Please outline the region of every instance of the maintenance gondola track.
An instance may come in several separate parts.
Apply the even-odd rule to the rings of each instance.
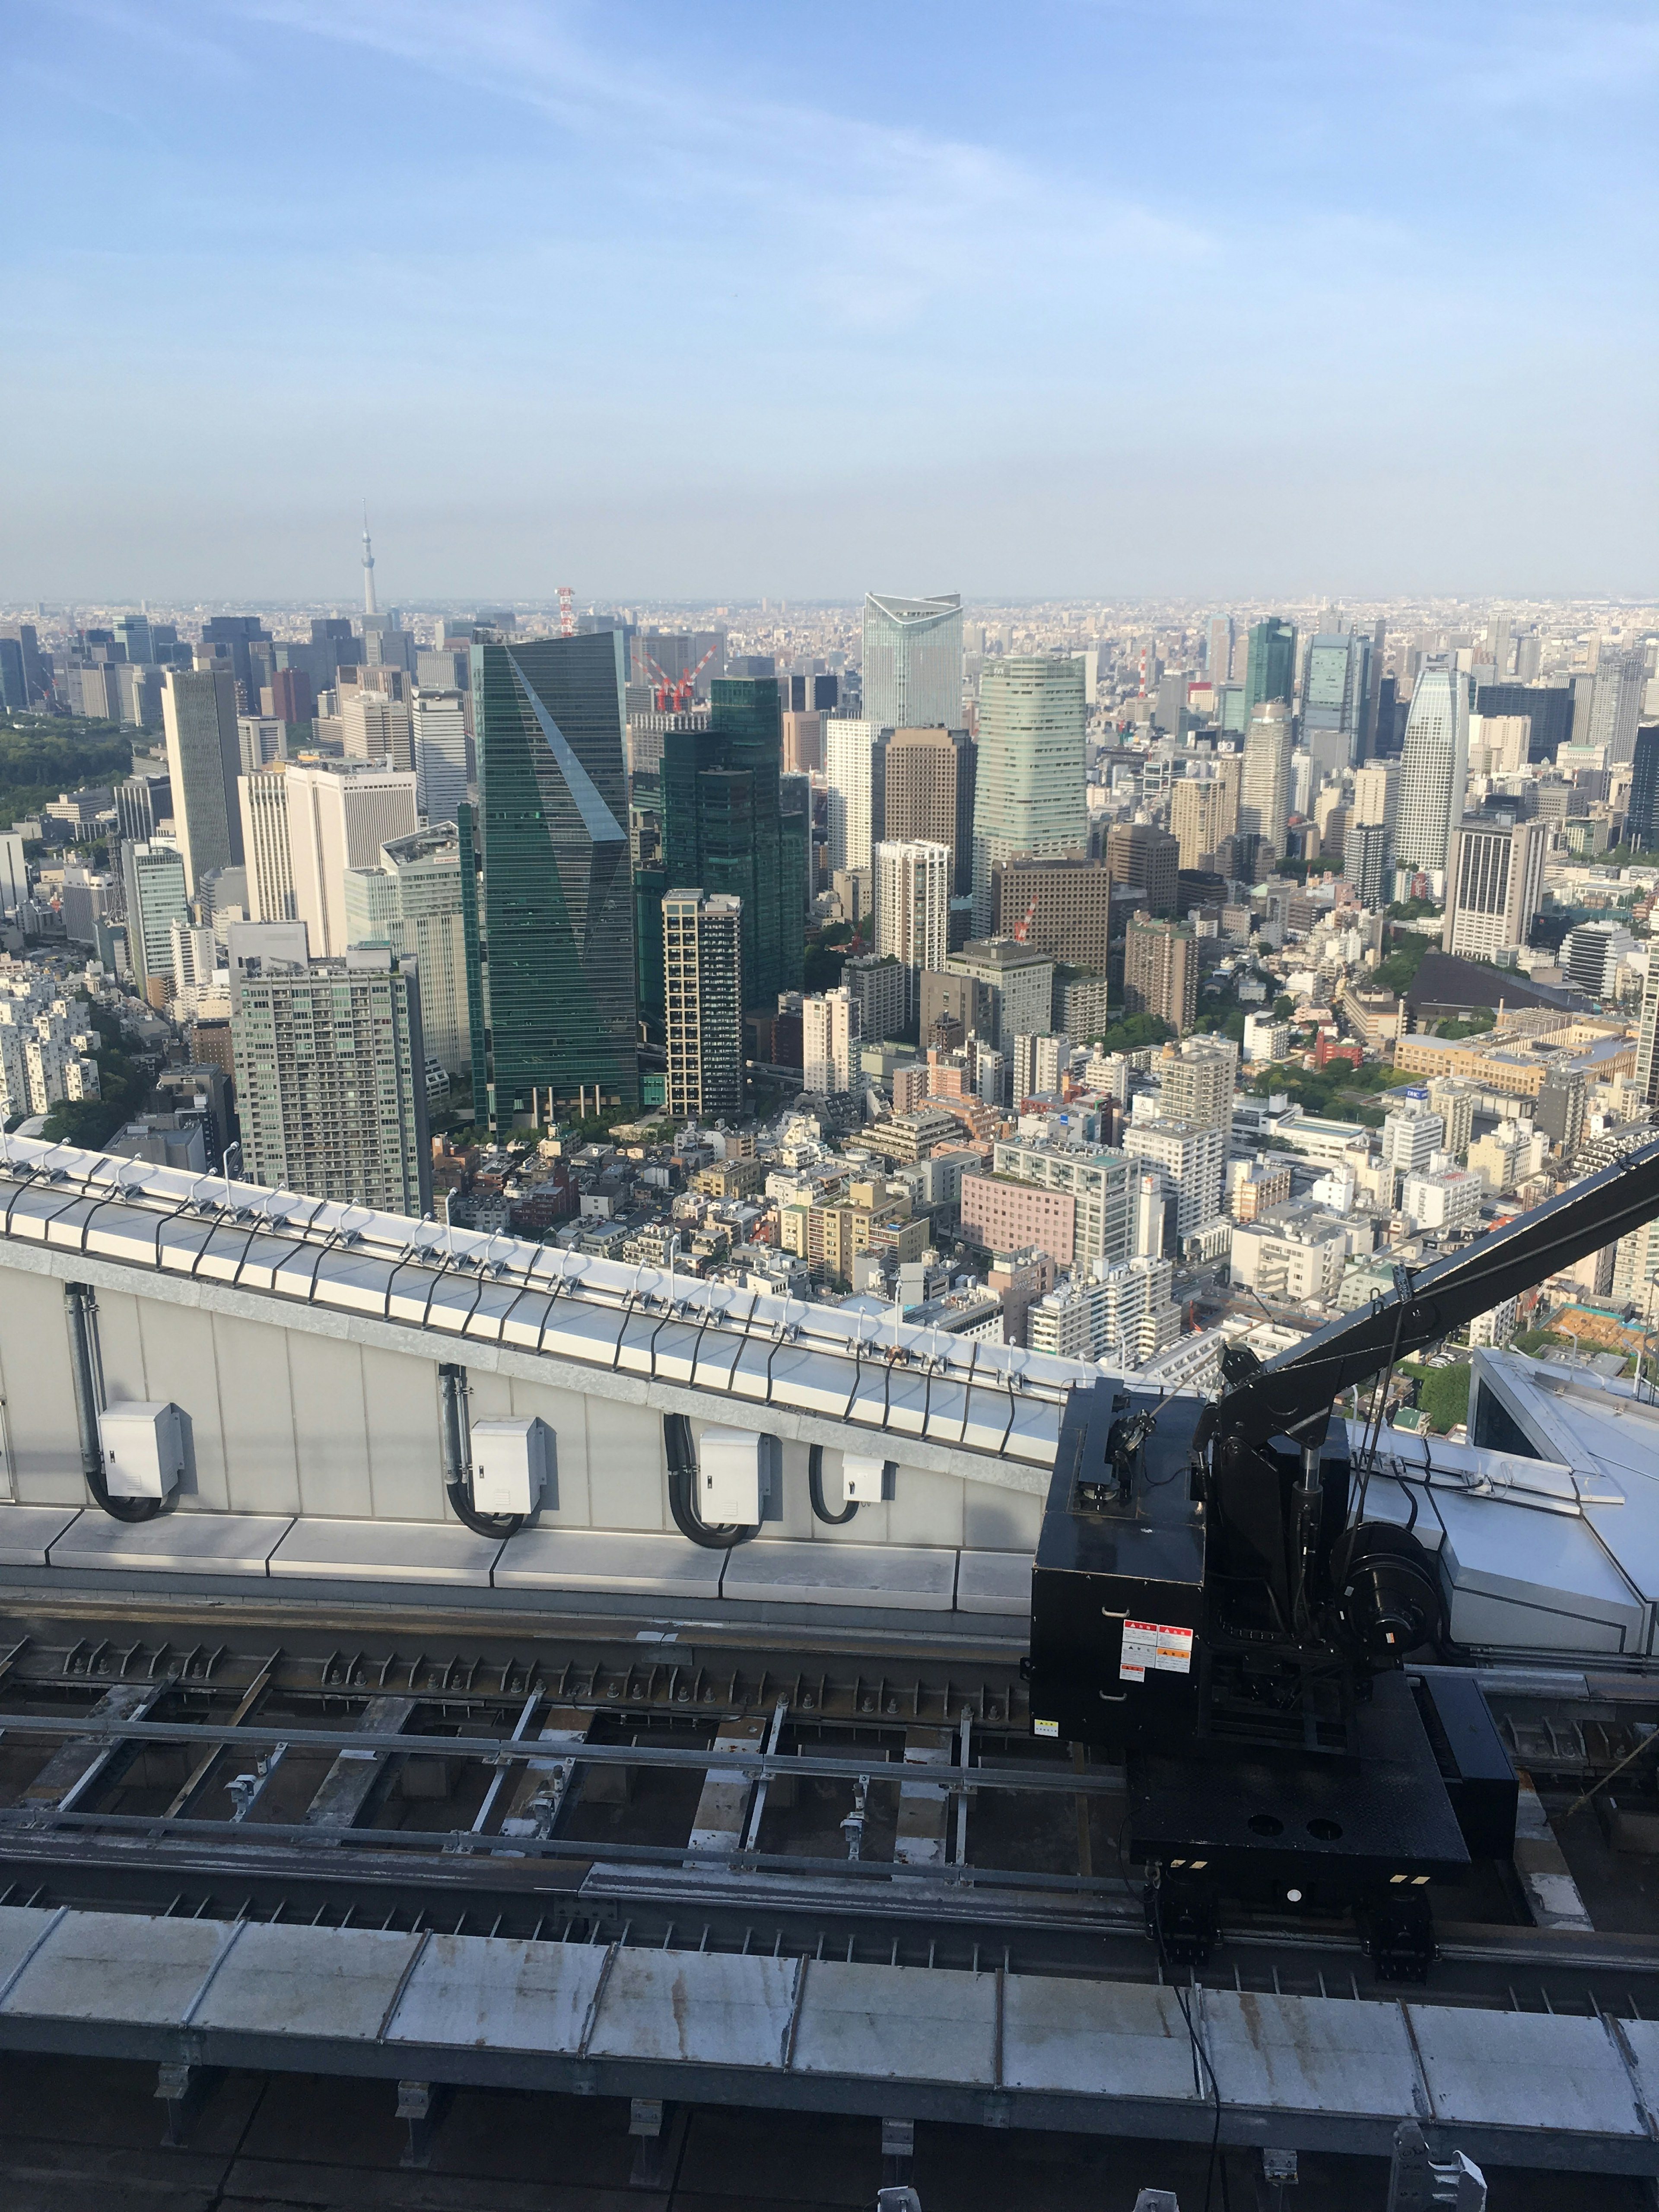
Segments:
[[[803,1670],[798,1632],[690,1624],[641,1632],[631,1620],[540,1621],[534,1642],[466,1619],[396,1616],[386,1641],[337,1640],[343,1620],[257,1607],[214,1626],[107,1606],[22,1621],[0,1644],[0,1774],[75,1746],[107,1764],[72,1804],[0,1802],[0,1892],[124,1909],[279,1912],[296,1897],[326,1922],[506,1926],[524,1936],[548,1917],[662,1934],[700,1914],[714,1942],[804,1952],[824,1940],[919,1958],[1011,1951],[1047,1972],[1158,1979],[1134,1878],[998,1861],[911,1866],[882,1856],[850,1861],[801,1848],[705,1850],[635,1837],[485,1832],[464,1822],[385,1827],[370,1814],[322,1828],[302,1818],[214,1818],[233,1767],[271,1754],[378,1771],[413,1759],[448,1763],[451,1801],[480,1790],[498,1820],[516,1777],[538,1767],[685,1781],[719,1770],[738,1782],[902,1784],[906,1734],[950,1727],[953,1750],[924,1771],[952,1809],[971,1804],[975,1843],[995,1802],[1064,1813],[1092,1803],[1109,1838],[1124,1801],[1121,1770],[1075,1771],[1054,1747],[1030,1741],[1015,1655],[897,1636],[864,1638]],[[1510,1925],[1447,1923],[1433,1986],[1441,2000],[1544,2011],[1595,2007],[1659,2017],[1659,1942]],[[1500,1726],[1540,1778],[1586,1786],[1639,1751],[1659,1700],[1654,1677],[1543,1671],[1492,1677]],[[1352,1928],[1237,1915],[1225,1939],[1240,1986],[1358,1989],[1369,1971]],[[183,1763],[182,1778],[155,1809],[121,1809],[118,1760],[153,1750]],[[789,1746],[715,1753],[710,1741],[724,1724],[772,1711],[783,1700]],[[534,1726],[556,1711],[586,1723],[554,1760]],[[392,1729],[351,1722],[394,1694],[408,1711]],[[87,1708],[123,1685],[144,1709],[100,1715]],[[957,1764],[956,1724],[969,1715],[972,1763]]]

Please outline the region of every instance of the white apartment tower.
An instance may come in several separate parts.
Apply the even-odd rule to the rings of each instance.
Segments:
[[[942,970],[949,951],[949,918],[955,855],[947,845],[916,842],[883,843],[875,847],[873,872],[876,953],[878,957],[895,957],[909,973],[909,1005],[914,1011],[922,969]]]
[[[1444,870],[1451,826],[1462,814],[1468,771],[1469,678],[1459,671],[1439,668],[1421,671],[1413,689],[1400,764],[1394,843],[1397,867],[1419,871]]]
[[[869,720],[830,716],[823,723],[824,774],[828,789],[827,813],[830,870],[867,869],[871,864],[872,746],[878,732]]]
[[[1246,733],[1238,824],[1240,833],[1260,835],[1265,849],[1277,860],[1286,849],[1286,826],[1290,808],[1293,728],[1290,709],[1279,700],[1263,701],[1254,711]]]
[[[852,1091],[854,1063],[860,1041],[860,1009],[850,990],[844,985],[836,990],[802,999],[804,1090],[809,1094],[827,1096]]]
[[[465,696],[459,691],[428,691],[418,692],[410,708],[414,773],[416,779],[416,807],[422,820],[431,825],[456,822],[458,808],[467,797],[467,738]]]
[[[285,764],[238,778],[239,805],[249,891],[250,919],[255,921],[294,920],[296,915],[288,813],[288,769]]]

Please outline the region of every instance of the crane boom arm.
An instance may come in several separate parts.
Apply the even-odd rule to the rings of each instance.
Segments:
[[[1607,1168],[1410,1279],[1407,1287],[1328,1325],[1234,1386],[1210,1409],[1200,1433],[1238,1438],[1253,1446],[1323,1418],[1341,1392],[1372,1376],[1395,1358],[1415,1352],[1595,1250],[1659,1218],[1659,1140],[1658,1137]]]

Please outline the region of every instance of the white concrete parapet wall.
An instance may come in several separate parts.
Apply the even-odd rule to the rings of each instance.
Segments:
[[[541,1418],[555,1434],[556,1471],[536,1528],[669,1532],[662,1414],[775,1434],[782,1444],[781,1516],[765,1524],[765,1539],[1028,1553],[1034,1546],[1066,1398],[1096,1369],[714,1284],[242,1184],[13,1138],[0,1145],[0,1504],[85,1505],[64,1292],[67,1281],[92,1285],[104,1399],[175,1402],[188,1417],[188,1462],[175,1513],[452,1524],[441,1459],[437,1368],[451,1361],[468,1370],[472,1419]],[[805,1465],[811,1444],[823,1448],[825,1492],[838,1503],[842,1452],[880,1452],[896,1464],[896,1495],[833,1529],[811,1516]]]

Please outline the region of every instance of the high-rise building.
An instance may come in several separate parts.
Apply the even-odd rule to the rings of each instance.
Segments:
[[[403,772],[414,772],[411,705],[377,688],[356,685],[341,689],[338,714],[345,758],[386,765]]]
[[[271,714],[288,725],[312,720],[315,712],[315,699],[310,675],[304,669],[278,667],[274,671],[270,690]]]
[[[944,963],[946,975],[975,988],[955,996],[951,1010],[1004,1054],[1012,1057],[1016,1035],[1041,1033],[1051,1028],[1054,960],[1037,947],[1006,938],[969,941]]]
[[[144,842],[155,836],[157,823],[172,818],[171,786],[165,773],[136,772],[115,785],[114,796],[118,819],[117,834],[123,842]]]
[[[886,842],[875,846],[872,869],[877,956],[896,957],[908,975],[907,1012],[915,1011],[923,969],[941,969],[949,950],[950,905],[954,873],[954,854],[947,845],[932,843]]]
[[[287,726],[276,716],[240,715],[237,722],[240,769],[242,775],[255,774],[275,761],[287,757]]]
[[[1328,773],[1360,759],[1370,686],[1370,641],[1357,632],[1319,633],[1310,639],[1304,672],[1301,714],[1302,743],[1325,764]]]
[[[584,1092],[629,1107],[638,1104],[634,896],[623,743],[623,637],[617,631],[505,643],[476,641],[471,659],[479,803],[459,809],[476,1112],[494,1129],[512,1127],[515,1118],[580,1105]]]
[[[1581,727],[1575,714],[1573,743],[1601,745],[1605,749],[1604,765],[1609,768],[1632,761],[1646,679],[1644,648],[1639,645],[1620,648],[1603,645],[1597,659],[1587,727]]]
[[[378,866],[346,869],[343,884],[348,947],[382,942],[400,956],[412,955],[418,963],[425,1051],[453,1076],[470,1069],[471,1042],[466,991],[465,936],[461,905],[461,872],[457,834],[453,824],[443,823],[388,842],[380,848]]]
[[[235,682],[228,669],[191,671],[170,669],[165,682],[163,709],[173,817],[188,887],[192,893],[201,876],[214,869],[241,863],[243,858],[236,785],[240,769]]]
[[[348,953],[343,960],[291,964],[273,961],[233,972],[231,1026],[245,1176],[274,1188],[417,1217],[431,1212],[431,1169],[420,994],[415,961],[371,946]]]
[[[1142,906],[1152,914],[1167,915],[1175,910],[1181,861],[1179,839],[1151,824],[1140,823],[1114,823],[1107,833],[1105,864],[1112,884],[1140,891]]]
[[[782,717],[783,735],[782,739],[783,769],[786,773],[821,774],[823,767],[823,733],[824,717],[816,710],[788,711]]]
[[[1226,1039],[1188,1038],[1179,1045],[1169,1043],[1153,1058],[1152,1072],[1158,1083],[1159,1116],[1194,1126],[1231,1131],[1238,1060],[1238,1048]]]
[[[1188,1237],[1219,1215],[1229,1140],[1228,1129],[1159,1116],[1132,1119],[1125,1127],[1122,1142],[1125,1154],[1131,1161],[1146,1161],[1157,1165],[1176,1195],[1176,1227],[1179,1237]]]
[[[1539,819],[1524,820],[1512,811],[1492,808],[1479,815],[1465,817],[1452,834],[1448,857],[1443,949],[1458,956],[1490,959],[1524,946],[1541,902],[1544,862],[1549,839],[1548,824]]]
[[[1640,851],[1651,852],[1659,845],[1659,726],[1650,725],[1638,728],[1635,740],[1631,790],[1628,805],[1626,843]]]
[[[852,1091],[861,1033],[859,1002],[845,983],[834,991],[805,996],[802,1000],[803,1090],[810,1094],[829,1096]]]
[[[1538,686],[1520,681],[1480,684],[1476,688],[1475,711],[1485,720],[1524,719],[1528,730],[1525,762],[1534,765],[1553,758],[1560,744],[1580,734],[1573,727],[1573,702],[1571,691],[1562,686]]]
[[[467,742],[465,694],[459,690],[418,691],[410,708],[417,813],[428,823],[454,823],[457,810],[467,796]]]
[[[1413,870],[1437,871],[1444,869],[1451,823],[1462,817],[1467,782],[1469,683],[1467,675],[1453,668],[1421,670],[1413,690],[1401,761],[1396,803],[1394,846],[1396,866]]]
[[[957,726],[963,719],[963,620],[959,594],[915,599],[880,596],[867,594],[864,611],[862,678],[864,715],[878,730]]]
[[[1239,812],[1239,831],[1261,837],[1264,849],[1278,860],[1286,850],[1286,826],[1290,808],[1293,725],[1289,706],[1272,698],[1254,708],[1245,738]]]
[[[189,923],[190,903],[182,855],[174,844],[157,841],[126,843],[123,848],[123,864],[127,908],[128,951],[135,978],[154,1004],[164,998],[173,981],[172,927],[175,922]]]
[[[1176,842],[1179,870],[1209,871],[1214,867],[1216,854],[1224,839],[1237,832],[1243,763],[1238,756],[1219,758],[1213,776],[1183,776],[1170,787],[1170,831]]]
[[[973,840],[974,928],[981,934],[993,927],[993,868],[1000,861],[1024,854],[1049,854],[1086,851],[1088,829],[1085,787],[1085,707],[1082,670],[1075,660],[1014,655],[987,663],[981,682]]]
[[[239,808],[249,891],[250,919],[258,921],[289,921],[297,916],[288,817],[289,787],[285,763],[239,780]]]
[[[1351,821],[1345,832],[1343,864],[1346,875],[1365,907],[1375,908],[1385,903],[1391,865],[1389,830],[1382,823],[1355,823]]]
[[[1083,969],[1103,977],[1108,970],[1112,915],[1111,897],[1114,878],[1109,863],[1073,854],[1048,859],[1019,858],[997,863],[993,871],[994,930],[998,937],[1012,938],[1049,956],[1056,963]]]
[[[872,748],[878,733],[873,725],[866,719],[831,716],[824,723],[824,773],[826,781],[830,865],[832,871],[869,868],[872,841]]]
[[[736,1118],[744,1112],[743,1054],[744,993],[742,969],[744,936],[740,898],[691,889],[670,889],[663,898],[666,1060],[665,1107],[673,1119]]]
[[[1129,923],[1125,940],[1124,1003],[1127,1013],[1145,1012],[1166,1022],[1181,1036],[1192,1028],[1195,1018],[1199,960],[1197,940],[1191,924],[1156,919],[1139,912]]]
[[[1270,617],[1251,626],[1249,632],[1243,706],[1246,725],[1261,704],[1275,701],[1284,703],[1288,714],[1293,700],[1297,652],[1297,634],[1294,626],[1281,618]]]
[[[313,958],[343,956],[348,945],[343,877],[348,868],[375,866],[385,842],[412,834],[416,827],[415,777],[411,773],[351,763],[290,764],[283,771],[294,915],[307,924]]]
[[[861,1040],[878,1042],[897,1037],[906,1026],[909,981],[908,971],[897,962],[879,958],[872,954],[854,958],[843,963],[842,986],[850,993],[858,1036]]]
[[[805,779],[781,775],[781,714],[776,678],[723,679],[712,685],[708,729],[665,732],[661,770],[663,864],[668,885],[690,885],[741,899],[744,941],[743,981],[751,1011],[774,1012],[779,994],[801,988],[811,837]]]
[[[924,842],[945,845],[953,854],[952,896],[967,898],[972,889],[972,830],[976,753],[967,731],[939,727],[883,729],[872,747],[871,775],[872,842]]]
[[[202,626],[202,647],[219,649],[228,662],[245,709],[257,708],[260,686],[256,678],[255,647],[270,647],[272,641],[260,617],[253,615],[228,615],[209,617]]]
[[[1218,612],[1210,617],[1206,627],[1205,670],[1213,684],[1219,685],[1230,681],[1234,641],[1234,623],[1231,615]]]

